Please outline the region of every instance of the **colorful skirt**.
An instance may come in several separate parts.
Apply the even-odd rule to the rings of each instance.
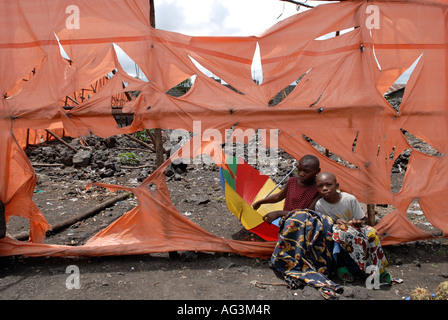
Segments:
[[[328,275],[331,273],[333,242],[331,234],[332,226],[332,219],[311,210],[296,210],[282,219],[280,223],[279,239],[271,258],[271,262],[274,268],[282,274],[286,283],[291,288],[296,288],[304,284],[319,288],[331,289],[335,292],[340,293],[343,287],[328,279]]]
[[[385,270],[388,263],[380,243],[380,239],[375,229],[371,227],[367,226],[359,228],[343,225],[335,225],[333,227],[333,240],[337,242],[349,255],[352,260],[356,263],[360,270],[366,273],[367,268],[371,265],[375,266],[378,268],[380,275]]]

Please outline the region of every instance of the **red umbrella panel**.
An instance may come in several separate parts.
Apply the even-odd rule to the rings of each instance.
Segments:
[[[257,170],[247,163],[241,158],[229,157],[228,168],[229,170],[220,168],[220,176],[223,189],[225,193],[226,203],[229,209],[241,222],[246,229],[258,235],[262,238],[268,241],[277,241],[279,228],[277,220],[270,224],[263,221],[264,215],[271,211],[282,210],[284,201],[271,204],[265,204],[257,210],[253,209],[252,204],[257,201],[264,198],[270,194],[274,194],[280,191],[273,180],[267,176],[262,174]],[[234,178],[232,175],[228,170],[232,171]]]

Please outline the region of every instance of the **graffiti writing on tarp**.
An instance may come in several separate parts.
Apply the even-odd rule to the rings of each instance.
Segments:
[[[241,158],[247,158],[247,163],[252,164],[268,163],[272,166],[278,165],[278,152],[269,152],[269,149],[278,150],[278,129],[260,129],[256,130],[249,128],[243,130],[240,128],[224,129],[224,135],[220,129],[208,128],[202,132],[201,127],[201,121],[193,121],[193,128],[192,137],[199,136],[201,139],[193,141],[193,149],[197,150],[199,146],[195,146],[195,142],[200,143],[211,141],[215,142],[211,147],[215,148],[222,147],[226,154]],[[205,154],[201,154],[194,158],[190,157],[189,148],[182,151],[182,158],[174,160],[175,163],[196,164],[204,163],[205,164],[222,164],[226,160],[217,158],[212,159]],[[170,141],[176,143],[171,150],[174,151],[180,149],[183,145],[189,141],[191,137],[190,132],[182,129],[176,129],[171,132],[170,137]],[[269,142],[269,148],[263,147],[263,144]],[[214,150],[216,155],[221,154],[219,150]]]

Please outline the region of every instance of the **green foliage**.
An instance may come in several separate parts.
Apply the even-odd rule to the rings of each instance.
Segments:
[[[190,78],[186,79],[177,85],[176,88],[183,94],[187,93],[191,88],[192,86],[192,82]]]
[[[134,153],[130,152],[125,152],[127,153],[122,153],[118,156],[122,164],[139,164],[140,162],[140,160]]]
[[[135,132],[134,135],[137,138],[145,142],[149,141],[150,139],[148,134],[146,130],[142,130],[142,131]]]

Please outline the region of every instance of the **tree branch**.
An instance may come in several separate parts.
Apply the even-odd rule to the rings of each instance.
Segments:
[[[303,6],[309,8],[314,8],[314,6],[309,5],[298,1],[290,0],[279,0],[281,1],[288,2],[298,5]]]

